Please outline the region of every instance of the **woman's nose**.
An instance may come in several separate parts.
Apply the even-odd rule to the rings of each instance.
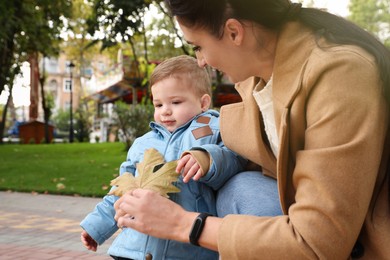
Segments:
[[[198,66],[202,68],[207,66],[207,63],[203,56],[198,52],[196,54],[198,65]]]

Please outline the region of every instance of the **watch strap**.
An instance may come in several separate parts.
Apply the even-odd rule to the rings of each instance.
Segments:
[[[206,219],[209,215],[210,216],[212,215],[208,213],[200,213],[196,218],[194,221],[189,237],[189,240],[192,245],[199,246],[199,245],[198,241],[200,237],[204,227]]]

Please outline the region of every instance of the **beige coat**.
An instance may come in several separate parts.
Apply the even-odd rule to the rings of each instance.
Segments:
[[[281,205],[285,215],[275,218],[231,215],[224,218],[218,237],[218,246],[222,259],[348,259],[359,234],[365,249],[364,259],[390,259],[390,215],[386,188],[382,189],[378,197],[373,198],[373,189],[377,195],[384,173],[383,164],[389,160],[382,157],[389,116],[385,100],[380,92],[377,68],[373,58],[357,47],[343,46],[320,49],[309,31],[294,22],[287,25],[279,37],[273,76],[273,95],[275,119],[280,139],[278,161],[266,143],[261,114],[252,96],[252,90],[259,80],[253,77],[236,86],[244,102],[224,106],[221,110],[221,133],[226,146],[261,166],[264,173],[277,178]],[[372,206],[376,200],[375,212]],[[382,161],[382,170],[379,170]]]

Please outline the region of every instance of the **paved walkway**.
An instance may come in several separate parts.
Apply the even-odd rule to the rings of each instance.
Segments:
[[[80,222],[94,207],[101,199],[99,198],[91,198],[37,194],[9,192],[0,192],[0,260],[16,259],[27,260],[46,260],[50,259],[63,260],[77,259],[112,260],[106,253],[115,235],[98,248],[97,252],[92,252],[85,249],[80,240],[81,227],[79,225]]]

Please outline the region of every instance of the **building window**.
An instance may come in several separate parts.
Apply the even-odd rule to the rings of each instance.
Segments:
[[[58,85],[57,81],[54,79],[50,81],[49,84],[49,89],[52,91],[57,91]]]
[[[72,87],[72,80],[70,79],[65,79],[64,82],[64,92],[70,92]]]
[[[58,73],[59,71],[58,59],[56,58],[51,57],[51,58],[46,57],[45,60],[46,68],[46,72],[49,73]]]
[[[62,109],[66,110],[66,111],[70,109],[70,102],[69,101],[65,101],[64,104],[64,108]]]

